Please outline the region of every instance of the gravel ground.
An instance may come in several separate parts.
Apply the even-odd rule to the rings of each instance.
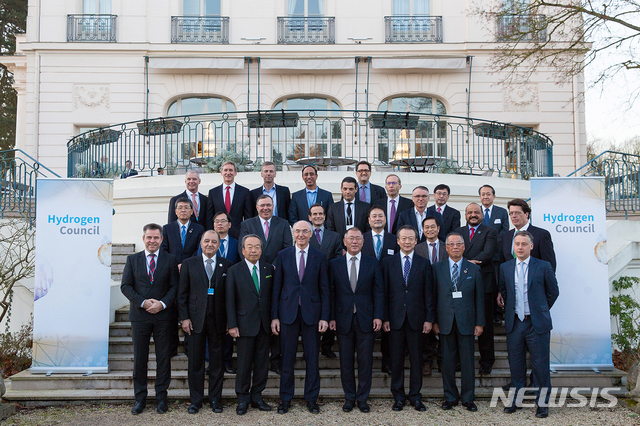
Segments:
[[[291,425],[416,425],[437,424],[458,425],[520,425],[530,423],[556,425],[640,425],[640,416],[625,408],[619,406],[612,408],[571,408],[567,407],[550,409],[550,417],[546,419],[535,419],[535,408],[527,408],[510,415],[503,413],[501,403],[495,408],[490,408],[487,400],[477,401],[479,409],[476,413],[468,412],[459,406],[450,411],[446,412],[441,409],[439,400],[430,400],[424,401],[428,411],[422,413],[416,412],[409,405],[401,412],[391,412],[392,399],[371,399],[372,412],[367,414],[360,413],[357,409],[350,413],[343,413],[341,409],[343,401],[319,401],[321,407],[320,415],[309,414],[303,401],[296,400],[288,414],[280,415],[273,411],[267,414],[251,408],[245,416],[237,416],[235,412],[235,403],[225,402],[223,414],[213,414],[210,409],[205,408],[195,415],[187,414],[188,404],[181,402],[171,403],[169,413],[160,415],[155,412],[155,404],[150,404],[140,416],[130,415],[131,404],[109,405],[105,404],[23,409],[5,421],[0,422],[0,425],[27,425],[31,426],[72,425],[84,426],[93,425],[107,426],[134,425],[152,425],[156,426],[171,425],[276,425],[280,426]],[[267,401],[273,405],[275,401]]]

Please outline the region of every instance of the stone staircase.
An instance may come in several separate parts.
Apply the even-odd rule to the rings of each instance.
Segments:
[[[135,244],[132,243],[128,244],[112,244],[111,271],[111,278],[113,281],[120,282],[122,278],[122,275],[126,261],[127,256],[135,252]]]

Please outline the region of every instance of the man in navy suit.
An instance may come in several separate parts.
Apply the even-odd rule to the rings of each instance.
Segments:
[[[425,411],[427,407],[421,402],[422,372],[422,337],[431,331],[435,316],[433,301],[433,285],[431,265],[428,260],[416,255],[414,249],[417,242],[417,232],[411,226],[405,226],[398,229],[397,241],[400,247],[400,252],[383,260],[382,267],[387,308],[383,328],[390,333],[391,363],[391,391],[395,400],[392,410],[397,411],[402,410],[407,400],[404,385],[404,371],[405,351],[409,352],[410,370],[409,401],[417,411]]]
[[[550,310],[559,295],[558,283],[550,263],[534,258],[531,254],[535,244],[533,235],[526,231],[519,231],[514,238],[514,250],[516,257],[502,264],[500,270],[499,287],[505,310],[505,330],[507,334],[507,350],[512,382],[517,395],[519,390],[526,385],[526,350],[529,349],[533,380],[536,385],[536,402],[537,406],[536,417],[543,418],[548,417],[548,403],[551,390],[550,371],[550,332],[552,328]],[[521,401],[514,400],[510,406],[503,410],[508,413],[512,413],[521,408]],[[546,392],[543,402],[540,394],[543,388]]]
[[[368,203],[360,201],[356,196],[357,188],[357,181],[352,177],[348,176],[343,179],[341,185],[342,198],[340,202],[332,204],[328,209],[326,227],[340,235],[344,235],[347,230],[354,226],[365,231],[368,226],[367,219],[368,210],[370,206]]]
[[[477,411],[475,401],[475,381],[474,336],[482,335],[484,324],[484,290],[479,266],[462,258],[466,246],[462,236],[454,231],[447,236],[446,245],[449,258],[434,265],[434,274],[437,293],[436,303],[437,319],[434,329],[440,336],[440,342],[442,349],[442,375],[445,400],[441,407],[445,410],[450,410],[457,405],[460,396],[464,407],[469,411]],[[457,352],[459,354],[461,369],[461,394],[458,390],[455,376]]]
[[[245,220],[251,218],[253,214],[252,197],[250,191],[246,188],[235,183],[235,178],[237,174],[236,164],[231,161],[227,161],[222,164],[221,173],[223,180],[223,184],[210,190],[208,196],[208,206],[207,219],[209,222],[206,228],[213,229],[213,217],[219,212],[224,211],[231,217],[231,228],[229,233],[233,238],[237,239],[239,235],[241,223]]]
[[[444,227],[443,230],[444,238],[450,232],[460,227],[461,212],[447,204],[450,194],[450,187],[445,184],[439,184],[434,189],[433,195],[434,195],[435,204],[429,207],[428,209],[438,212],[442,215]]]
[[[275,216],[288,221],[289,207],[290,207],[291,197],[290,191],[288,187],[280,185],[276,185],[274,181],[276,176],[276,168],[274,163],[269,161],[262,162],[261,171],[261,175],[263,179],[263,186],[253,189],[251,192],[253,200],[257,200],[260,195],[269,195],[272,199],[274,203],[273,214]]]
[[[129,177],[138,175],[138,172],[134,169],[132,167],[132,163],[130,160],[126,160],[125,163],[125,169],[121,175],[121,179],[125,179]]]
[[[185,180],[186,190],[170,199],[168,217],[168,223],[178,220],[175,211],[175,205],[177,200],[184,197],[188,198],[192,205],[192,214],[190,220],[206,228],[208,223],[207,219],[208,199],[205,195],[198,192],[201,181],[198,171],[194,170],[188,170],[185,175]]]
[[[176,256],[179,266],[184,259],[194,256],[197,253],[201,237],[205,230],[204,227],[195,223],[190,220],[192,213],[192,207],[191,202],[185,197],[181,197],[175,204],[175,212],[178,219],[163,226],[163,239],[161,247],[162,250]]]
[[[351,412],[356,404],[361,412],[368,413],[370,408],[367,402],[371,387],[374,339],[377,331],[381,329],[384,315],[384,287],[381,269],[378,262],[373,258],[362,254],[363,237],[360,230],[355,227],[347,231],[344,238],[347,254],[330,261],[329,278],[332,296],[330,328],[337,331],[340,354],[340,362],[341,380],[346,399],[342,411]],[[358,386],[356,390],[354,359],[356,349],[358,364]]]
[[[414,205],[414,207],[401,213],[398,218],[397,223],[398,227],[408,225],[413,227],[419,235],[419,242],[424,242],[426,238],[423,233],[421,224],[426,217],[435,217],[438,221],[440,228],[439,239],[445,240],[443,219],[441,214],[434,210],[428,210],[427,206],[429,199],[429,191],[427,187],[423,186],[417,186],[412,193],[412,198]]]
[[[376,200],[373,204],[381,207],[385,209],[387,219],[387,223],[384,229],[388,232],[395,235],[398,228],[397,223],[400,213],[410,209],[413,207],[413,202],[409,199],[399,195],[402,186],[400,177],[394,174],[389,174],[385,180],[385,188],[387,196],[381,199]]]
[[[327,264],[323,253],[309,246],[309,240],[312,234],[312,228],[309,222],[302,220],[295,223],[293,227],[295,245],[280,252],[276,258],[272,298],[271,316],[272,320],[271,326],[273,334],[281,336],[282,373],[280,383],[280,402],[277,413],[286,414],[290,408],[295,389],[294,366],[298,344],[298,336],[302,334],[306,371],[304,395],[308,410],[314,414],[320,413],[317,401],[320,388],[320,382],[318,356],[320,341],[320,333],[324,333],[328,328],[328,322],[330,315],[330,292],[327,273]]]
[[[356,197],[361,201],[371,204],[380,199],[384,199],[386,196],[385,190],[380,186],[370,183],[371,173],[371,165],[367,160],[362,160],[356,164],[356,174],[358,182],[358,193]]]
[[[293,194],[289,210],[289,221],[291,225],[300,220],[308,220],[308,212],[310,207],[314,204],[319,204],[324,208],[325,216],[330,205],[334,203],[332,194],[328,191],[319,188],[316,183],[318,175],[316,168],[311,165],[305,165],[302,170],[302,176],[305,183],[305,188]]]

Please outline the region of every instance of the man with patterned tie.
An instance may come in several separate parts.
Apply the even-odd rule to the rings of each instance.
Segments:
[[[397,220],[400,213],[413,207],[413,202],[409,199],[399,195],[402,186],[400,177],[394,174],[389,174],[385,180],[385,189],[387,196],[381,199],[376,200],[373,204],[381,207],[385,209],[387,220],[387,225],[385,226],[385,230],[390,233],[395,235],[398,227],[397,224]]]
[[[445,184],[439,184],[434,189],[433,195],[434,195],[435,204],[427,208],[430,210],[436,211],[442,215],[443,225],[443,232],[444,238],[450,232],[460,227],[460,223],[461,216],[460,211],[448,205],[448,201],[450,194],[450,187]]]
[[[384,199],[386,195],[384,189],[380,186],[370,183],[371,174],[372,172],[370,162],[363,160],[356,164],[356,174],[358,182],[358,191],[357,198],[361,201],[371,204],[380,199]]]
[[[236,183],[235,178],[237,174],[237,168],[235,163],[231,161],[226,161],[222,164],[221,173],[223,180],[223,184],[214,188],[209,191],[208,198],[209,202],[207,216],[207,224],[206,229],[213,229],[213,217],[219,212],[224,211],[230,216],[232,223],[229,233],[232,237],[237,239],[239,235],[241,223],[245,220],[252,217],[254,209],[252,205],[253,197],[248,189]]]
[[[185,174],[185,182],[186,190],[170,199],[167,224],[177,220],[177,216],[175,210],[176,201],[180,198],[185,197],[192,203],[192,214],[190,220],[204,227],[208,225],[207,213],[209,199],[203,194],[198,192],[199,186],[201,182],[199,172],[195,170],[188,170]]]
[[[204,232],[201,242],[202,255],[190,258],[184,261],[181,269],[178,293],[178,309],[183,329],[189,340],[188,376],[190,399],[189,414],[195,414],[200,410],[204,398],[205,352],[208,346],[209,360],[208,373],[209,377],[208,396],[214,413],[222,413],[221,397],[224,371],[223,367],[224,359],[223,348],[227,325],[227,319],[225,305],[225,282],[228,269],[233,263],[216,255],[219,248],[219,236],[214,230]]]
[[[160,251],[162,239],[162,226],[152,223],[144,226],[143,233],[144,250],[127,257],[121,284],[121,291],[130,301],[129,318],[131,322],[134,357],[133,378],[135,398],[132,414],[137,415],[143,412],[146,405],[147,392],[148,360],[150,341],[152,334],[154,339],[157,364],[155,386],[158,413],[164,413],[168,410],[167,399],[167,389],[171,380],[171,334],[178,318],[175,303],[178,286],[178,261],[173,255]]]
[[[312,225],[304,219],[295,223],[293,227],[295,245],[281,251],[276,258],[272,298],[271,316],[272,320],[271,326],[273,334],[281,336],[282,371],[280,383],[280,402],[277,413],[286,414],[290,408],[295,389],[294,368],[298,346],[298,338],[301,333],[306,367],[304,394],[308,410],[314,414],[320,413],[317,402],[320,386],[318,355],[320,343],[320,333],[327,331],[330,312],[330,292],[327,273],[327,264],[323,253],[311,247],[308,242],[312,235]]]
[[[397,239],[400,249],[398,253],[381,261],[385,288],[386,312],[383,324],[384,329],[390,333],[391,363],[391,391],[395,400],[392,409],[398,411],[402,410],[407,401],[407,395],[404,388],[404,370],[405,354],[408,350],[410,363],[410,381],[408,399],[416,411],[425,411],[427,407],[421,402],[422,372],[422,340],[424,335],[429,333],[435,320],[435,312],[433,304],[433,286],[431,266],[427,259],[415,255],[414,249],[418,238],[417,233],[413,227],[408,225],[398,229]]]

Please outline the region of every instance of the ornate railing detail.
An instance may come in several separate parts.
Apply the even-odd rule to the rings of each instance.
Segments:
[[[229,44],[229,17],[217,16],[171,16],[171,43],[210,43]]]
[[[443,39],[442,16],[418,15],[394,15],[394,16],[384,16],[385,26],[385,43],[442,43]]]
[[[545,22],[546,18],[544,15],[515,15],[502,15],[498,16],[496,33],[498,41],[519,42],[543,42],[547,41],[547,34]]]
[[[116,42],[117,20],[117,15],[97,14],[84,14],[80,15],[67,15],[67,42]]]
[[[277,38],[278,44],[335,44],[335,17],[326,17],[322,16],[314,17],[277,17]]]

